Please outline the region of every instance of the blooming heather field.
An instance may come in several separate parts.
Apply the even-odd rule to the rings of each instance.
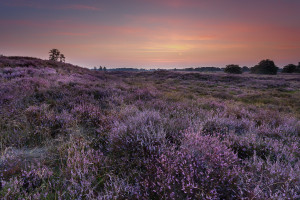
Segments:
[[[0,57],[0,199],[171,199],[300,199],[300,147],[300,75],[287,74],[269,75],[230,75],[223,73],[194,73],[165,71],[145,72],[99,72],[61,63],[30,58],[14,57]]]

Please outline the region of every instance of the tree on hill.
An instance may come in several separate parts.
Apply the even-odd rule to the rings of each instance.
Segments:
[[[60,54],[62,53],[57,49],[51,49],[49,52],[49,60],[54,61],[56,61],[65,62],[65,58],[64,54]]]
[[[49,60],[54,61],[58,61],[58,60],[60,56],[60,51],[57,49],[51,49],[49,52]]]
[[[239,65],[231,64],[229,65],[227,65],[224,71],[224,72],[229,73],[238,74],[242,74],[242,69]]]
[[[273,75],[277,74],[278,68],[274,63],[274,61],[268,59],[260,61],[258,65],[256,65],[250,69],[251,71],[251,73],[258,74],[269,74]]]
[[[64,54],[60,54],[60,57],[59,55],[60,62],[65,62],[65,58]]]

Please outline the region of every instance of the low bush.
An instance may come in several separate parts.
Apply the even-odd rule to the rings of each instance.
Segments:
[[[296,72],[297,66],[293,64],[291,64],[284,66],[284,67],[282,71],[282,73],[291,73]]]
[[[237,74],[242,74],[242,72],[243,72],[241,67],[238,65],[230,64],[229,66],[228,64],[224,70],[224,72],[228,73]]]
[[[274,63],[272,60],[267,59],[265,60],[260,61],[258,65],[256,65],[250,69],[251,71],[251,73],[258,74],[268,74],[273,75],[277,74],[278,68]]]
[[[181,147],[179,150],[171,149],[165,152],[154,161],[147,166],[148,172],[142,183],[143,192],[142,193],[145,199],[222,199],[233,199],[240,198],[241,194],[239,192],[239,178],[238,174],[240,171],[238,164],[239,160],[236,155],[216,138],[209,136],[202,136],[198,133],[186,133]]]

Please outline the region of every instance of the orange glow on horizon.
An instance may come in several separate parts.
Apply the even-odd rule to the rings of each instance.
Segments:
[[[75,0],[73,4],[62,1],[62,6],[55,6],[35,0],[31,0],[29,4],[24,5],[24,1],[12,0],[11,3],[2,3],[3,8],[0,26],[5,27],[0,34],[1,55],[21,55],[48,58],[47,52],[52,48],[58,48],[65,54],[68,62],[88,67],[103,65],[110,67],[167,67],[216,66],[223,67],[227,64],[232,63],[251,66],[266,58],[272,59],[280,65],[299,62],[300,48],[300,25],[299,3],[292,1],[284,2],[262,3],[255,2],[243,3],[234,0],[215,2],[188,0],[147,1],[130,3],[119,2],[120,7],[108,2],[97,3],[87,0],[86,5]],[[6,15],[4,8],[11,11],[20,8],[24,9],[24,14],[20,13],[14,17],[9,13]]]

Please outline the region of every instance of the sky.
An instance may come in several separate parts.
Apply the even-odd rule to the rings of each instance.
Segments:
[[[185,0],[50,0],[0,0],[0,54],[8,56],[28,56],[48,59],[48,53],[51,48],[58,48],[66,57],[66,62],[89,68],[103,66],[108,68],[125,67],[148,68],[176,68],[209,66],[224,67],[229,64],[236,64],[252,67],[263,59],[272,59],[277,66],[281,67],[287,64],[300,62],[300,0]]]

